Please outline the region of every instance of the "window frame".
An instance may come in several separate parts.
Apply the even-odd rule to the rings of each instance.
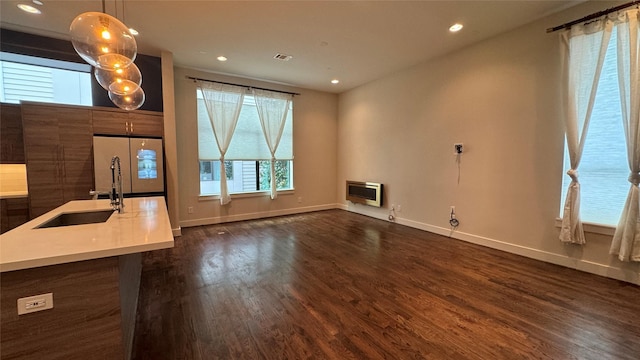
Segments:
[[[262,197],[260,196],[270,195],[270,189],[260,189],[260,162],[269,162],[269,160],[259,159],[229,160],[224,161],[228,161],[232,162],[236,161],[255,162],[256,172],[256,190],[237,192],[229,192],[230,198]],[[276,159],[277,162],[284,161],[288,162],[288,174],[289,188],[277,189],[278,196],[279,195],[293,194],[295,192],[294,177],[294,158],[284,160]],[[202,180],[199,180],[199,200],[204,201],[220,199],[220,194],[213,194],[202,193],[202,188],[201,184]],[[293,101],[290,105],[291,136],[292,148],[293,146]],[[248,105],[256,108],[256,104],[244,103],[248,100],[254,97],[250,94],[245,94],[243,102],[243,106]],[[211,161],[213,168],[213,163],[220,161],[217,159],[200,159],[200,155],[198,150],[198,159],[199,163],[203,161]],[[200,89],[196,89],[196,100],[202,99],[201,98]],[[200,111],[196,108],[196,122],[198,122],[198,112]],[[199,107],[199,102],[196,101],[196,106]],[[198,143],[199,141],[199,132],[198,134]],[[262,132],[261,127],[259,132]]]

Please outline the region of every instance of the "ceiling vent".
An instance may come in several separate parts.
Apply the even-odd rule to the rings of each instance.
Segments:
[[[293,58],[292,57],[291,55],[281,54],[282,53],[278,53],[272,58],[284,61],[288,61]]]

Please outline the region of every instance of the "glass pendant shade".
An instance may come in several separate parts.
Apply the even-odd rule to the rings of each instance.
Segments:
[[[109,15],[98,12],[87,12],[79,15],[74,19],[70,26],[70,31],[71,41],[75,50],[86,62],[95,67],[107,70],[114,70],[126,67],[134,62],[137,52],[137,45],[135,39],[130,33],[127,27],[117,19]]]
[[[128,111],[137,109],[141,107],[145,100],[145,93],[140,86],[136,91],[130,94],[124,95],[119,95],[109,91],[109,97],[114,104],[120,108]]]
[[[141,73],[138,67],[133,62],[129,66],[115,70],[108,70],[97,68],[94,69],[94,75],[99,84],[106,90],[119,95],[124,95],[132,93],[141,85],[142,81]]]

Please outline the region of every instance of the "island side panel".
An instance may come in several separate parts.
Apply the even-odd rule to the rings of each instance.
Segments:
[[[127,360],[131,359],[135,329],[137,308],[140,285],[142,266],[142,258],[141,253],[134,253],[125,255],[119,256],[120,297],[121,305],[122,326],[123,342],[125,358]]]
[[[2,359],[124,359],[121,323],[119,284],[119,259],[115,257],[106,258],[42,267],[1,273],[0,282],[1,291],[0,300],[0,344]],[[53,293],[53,309],[21,315],[17,315],[17,299],[46,293]]]

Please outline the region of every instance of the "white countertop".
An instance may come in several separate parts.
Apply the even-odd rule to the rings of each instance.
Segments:
[[[104,223],[42,228],[34,228],[64,212],[78,212],[110,209],[109,200],[82,200],[69,202],[0,236],[0,271],[3,272],[120,255],[174,247],[174,240],[164,197],[124,198],[124,213],[115,213]]]

